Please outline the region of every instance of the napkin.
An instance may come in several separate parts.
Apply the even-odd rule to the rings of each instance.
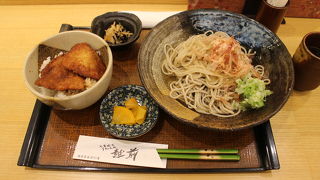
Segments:
[[[73,157],[75,159],[109,163],[130,165],[137,166],[149,167],[160,168],[166,168],[167,163],[166,159],[161,159],[156,149],[168,149],[168,144],[160,144],[140,142],[107,138],[96,137],[90,136],[80,135],[74,152]]]
[[[168,17],[169,17],[182,11],[164,11],[160,12],[142,11],[123,11],[123,12],[135,14],[141,21],[142,23],[142,28],[152,28],[160,22]]]

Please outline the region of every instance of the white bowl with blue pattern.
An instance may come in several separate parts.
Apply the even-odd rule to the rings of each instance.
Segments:
[[[156,103],[147,92],[144,87],[136,85],[126,85],[117,88],[111,91],[103,100],[100,106],[100,119],[102,124],[107,131],[113,136],[119,138],[125,139],[129,139],[136,138],[145,134],[151,130],[155,125],[158,119],[159,111],[158,105]],[[126,125],[124,124],[111,124],[113,113],[113,106],[124,106],[124,102],[133,96],[137,100],[139,105],[147,106],[147,111],[146,118],[143,124]]]

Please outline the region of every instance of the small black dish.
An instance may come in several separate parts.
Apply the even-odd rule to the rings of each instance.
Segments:
[[[119,23],[128,31],[132,32],[133,34],[132,36],[128,38],[128,40],[122,43],[114,44],[106,42],[108,43],[108,44],[111,48],[126,47],[134,42],[139,38],[142,27],[142,24],[140,19],[135,15],[130,13],[116,12],[110,12],[106,13],[96,17],[92,22],[91,27],[91,32],[95,34],[96,34],[102,38],[104,38],[105,34],[105,30],[113,24],[113,22]]]

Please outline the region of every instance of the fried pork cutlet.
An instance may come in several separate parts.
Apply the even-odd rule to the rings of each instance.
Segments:
[[[41,72],[41,78],[38,78],[35,83],[36,85],[44,87],[49,89],[62,91],[65,90],[81,90],[85,88],[85,84],[84,79],[80,76],[68,70],[62,66],[62,62],[64,58],[64,54],[52,60]]]
[[[104,64],[101,60],[97,53],[93,50],[89,44],[85,43],[78,43],[72,47],[70,51],[66,54],[64,59],[62,63],[65,68],[74,72],[82,76],[91,78],[97,80],[101,78],[104,73],[106,68]]]

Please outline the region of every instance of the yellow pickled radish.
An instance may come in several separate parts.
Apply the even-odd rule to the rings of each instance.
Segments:
[[[132,109],[139,106],[139,105],[136,99],[135,98],[131,98],[126,101],[125,102],[125,107],[130,108],[128,109]]]
[[[136,122],[135,118],[132,112],[128,108],[121,106],[115,106],[114,109],[113,115],[111,123],[116,124],[123,124],[132,125],[136,123]]]
[[[141,124],[145,121],[146,115],[147,109],[146,111],[146,106],[137,106],[137,107],[132,109],[133,114],[136,121],[136,123]]]

